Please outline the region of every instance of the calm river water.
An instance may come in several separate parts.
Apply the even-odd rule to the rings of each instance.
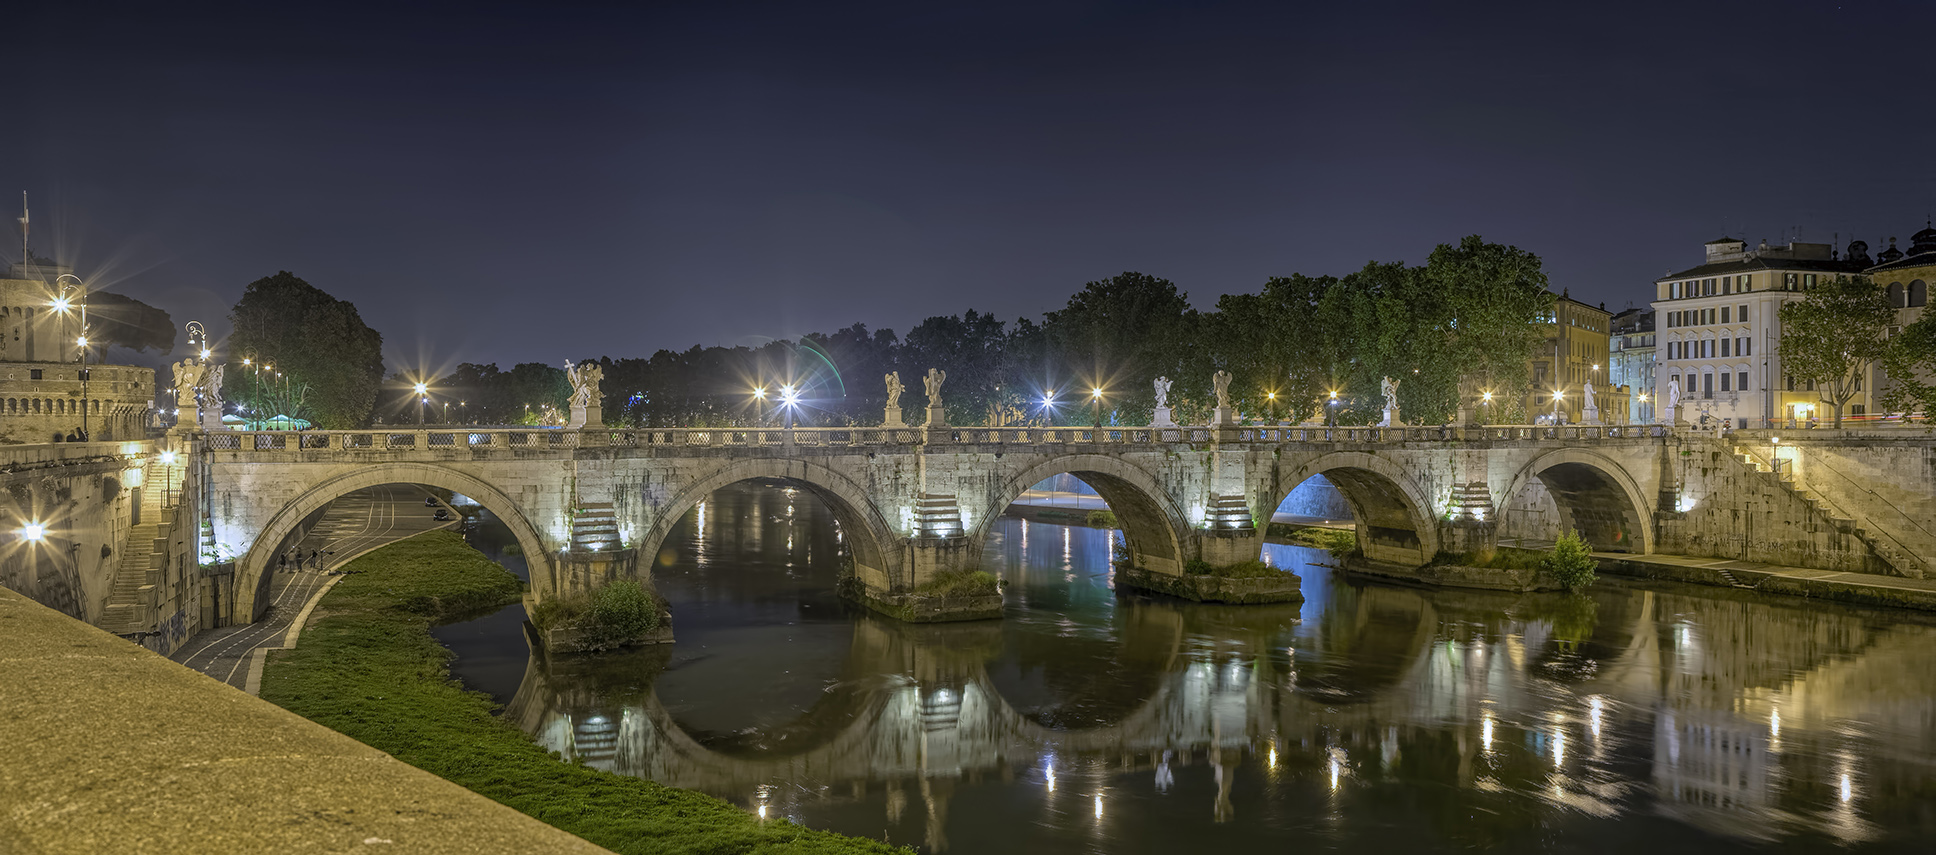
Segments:
[[[526,648],[519,607],[438,632],[458,654],[453,671],[549,747],[607,769],[715,794],[757,813],[943,853],[1291,851],[1314,848],[1412,852],[1481,849],[1522,852],[1929,851],[1936,834],[1936,626],[1914,616],[1739,597],[1720,590],[1602,582],[1590,597],[1426,591],[1346,580],[1315,564],[1322,552],[1274,545],[1267,558],[1304,577],[1303,606],[1206,606],[1113,591],[1109,532],[1004,519],[988,545],[989,562],[1009,583],[1005,620],[920,627],[879,619],[833,596],[841,543],[828,513],[806,492],[745,483],[722,491],[686,519],[658,558],[654,579],[672,604],[678,642],[668,648],[544,663]]]

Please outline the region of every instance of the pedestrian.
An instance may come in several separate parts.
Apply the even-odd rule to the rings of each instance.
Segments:
[[[287,571],[288,558],[287,554],[279,555],[278,564],[278,571]]]
[[[320,570],[320,564],[318,560],[319,552],[313,548],[309,556],[309,563],[316,569]]]

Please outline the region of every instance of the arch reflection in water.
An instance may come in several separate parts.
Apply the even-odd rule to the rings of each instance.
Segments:
[[[1749,849],[1766,844],[1843,839],[1899,846],[1926,831],[1917,796],[1936,770],[1936,712],[1926,688],[1936,680],[1936,630],[1876,615],[1731,598],[1724,593],[1606,586],[1589,597],[1426,591],[1351,583],[1304,564],[1317,553],[1275,546],[1273,560],[1306,576],[1306,603],[1277,610],[1196,605],[1117,594],[1108,587],[1106,531],[1068,529],[1077,582],[1064,581],[1061,527],[1030,523],[1004,522],[1003,571],[1011,581],[1010,614],[1002,623],[917,627],[831,610],[768,590],[733,595],[732,568],[712,568],[704,596],[766,603],[688,612],[712,639],[693,642],[682,621],[680,650],[531,662],[510,714],[548,746],[599,766],[693,788],[817,826],[955,852],[1190,849],[1213,832],[1233,845],[1389,843],[1535,850],[1559,840],[1577,848]],[[732,698],[731,679],[787,682],[792,659],[694,684],[728,637],[783,629],[838,634],[811,642],[827,661],[759,716],[692,700],[707,690]]]

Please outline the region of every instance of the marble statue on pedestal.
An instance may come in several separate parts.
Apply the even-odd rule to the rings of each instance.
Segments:
[[[945,371],[930,367],[923,379],[928,401],[928,426],[933,428],[946,426],[945,411],[940,394],[941,389],[947,375]]]
[[[196,399],[197,390],[205,380],[207,367],[191,359],[174,363],[171,368],[172,372],[173,391],[176,399],[177,413],[176,430],[187,431],[198,427],[199,417]]]
[[[1664,408],[1659,417],[1660,423],[1672,425],[1678,423],[1678,408],[1680,403],[1681,391],[1678,378],[1670,378],[1667,390],[1667,397]]]
[[[888,373],[884,376],[887,392],[883,426],[890,427],[900,427],[904,425],[899,399],[904,387],[897,371]]]
[[[1378,427],[1397,427],[1403,424],[1400,417],[1397,393],[1400,382],[1388,376],[1381,379],[1381,391],[1385,401],[1383,413],[1383,420],[1379,423]]]
[[[1155,403],[1152,426],[1157,427],[1171,427],[1175,426],[1167,399],[1168,392],[1173,382],[1165,376],[1160,376],[1154,381]]]
[[[1599,411],[1594,395],[1592,382],[1588,382],[1583,385],[1583,402],[1582,423],[1591,425],[1600,424],[1601,420]]]
[[[227,426],[222,422],[224,403],[220,395],[224,380],[225,365],[217,364],[209,369],[204,378],[199,415],[200,423],[204,430],[224,430]]]
[[[567,367],[567,377],[573,388],[573,393],[570,402],[570,419],[567,426],[574,429],[602,425],[602,398],[600,387],[602,380],[602,368],[598,363],[589,361]]]
[[[1235,421],[1230,411],[1229,400],[1229,385],[1233,376],[1228,372],[1220,369],[1213,376],[1213,390],[1217,400],[1217,405],[1212,420],[1213,425],[1231,424]]]

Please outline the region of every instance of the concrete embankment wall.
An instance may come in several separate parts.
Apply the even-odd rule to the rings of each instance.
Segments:
[[[221,684],[10,591],[0,590],[0,668],[7,676],[0,697],[0,720],[8,722],[12,750],[0,769],[0,850],[41,853],[377,851],[437,853],[596,853],[606,851],[266,702]]]
[[[1794,468],[1798,483],[1824,497],[1859,521],[1864,527],[1882,533],[1904,551],[1920,557],[1929,573],[1936,566],[1936,433],[1911,429],[1890,432],[1897,435],[1845,431],[1756,432],[1752,440],[1757,452],[1769,452]],[[1782,443],[1770,442],[1780,436]]]
[[[185,453],[173,467],[158,464],[162,440],[46,444],[0,447],[0,585],[74,618],[94,624],[103,624],[118,575],[129,574],[133,583],[153,586],[140,597],[141,644],[168,653],[202,628],[203,581],[195,548],[199,520],[193,500],[168,504],[167,498],[195,494],[201,482]],[[154,542],[130,543],[130,533],[168,521],[161,565],[150,571]],[[43,536],[36,542],[21,535],[28,524],[41,525]]]

